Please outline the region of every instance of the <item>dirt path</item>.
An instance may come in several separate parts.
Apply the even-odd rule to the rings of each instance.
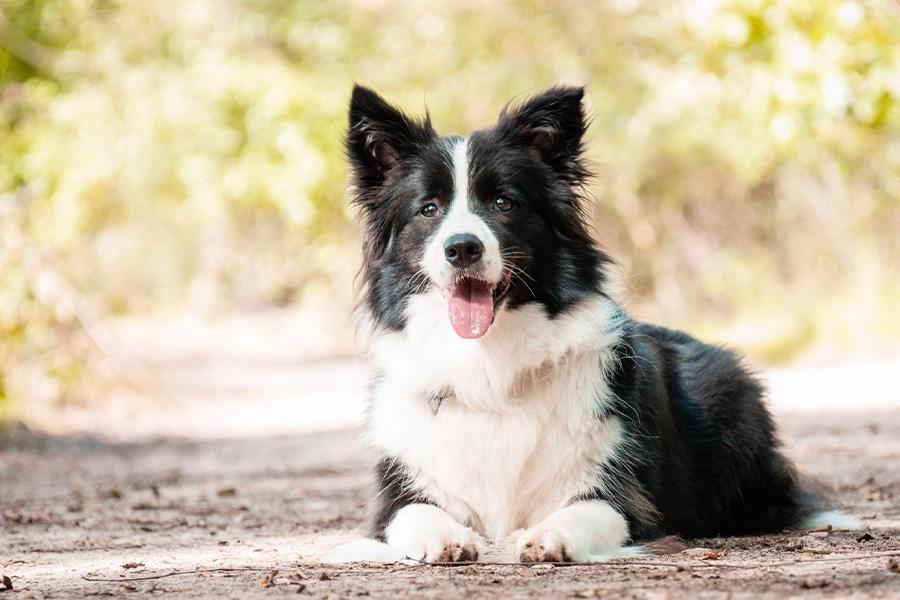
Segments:
[[[772,403],[781,424],[788,451],[806,472],[833,489],[839,502],[866,520],[870,532],[822,532],[690,541],[688,546],[708,548],[722,555],[715,561],[684,553],[580,567],[468,566],[455,568],[399,565],[336,567],[317,562],[329,549],[364,532],[370,477],[354,424],[360,422],[367,371],[364,362],[329,358],[342,349],[306,337],[322,319],[279,314],[210,323],[189,321],[137,322],[111,328],[114,354],[126,365],[139,364],[146,384],[138,398],[112,399],[99,406],[27,414],[40,428],[57,432],[84,431],[82,435],[41,436],[19,429],[0,435],[0,575],[9,576],[14,591],[0,591],[0,598],[167,595],[174,597],[265,597],[301,591],[312,597],[541,597],[772,597],[799,595],[846,597],[900,597],[900,572],[890,569],[888,552],[900,552],[900,391],[894,384],[896,360],[767,372]]]
[[[685,552],[612,564],[577,567],[469,566],[455,568],[394,566],[330,567],[316,561],[331,546],[361,533],[369,482],[353,430],[251,439],[189,441],[170,438],[139,444],[108,444],[77,437],[42,437],[20,430],[5,435],[0,446],[0,571],[10,577],[14,590],[0,595],[13,598],[74,597],[89,595],[167,595],[197,597],[267,596],[300,592],[316,597],[454,597],[477,594],[492,597],[591,597],[664,598],[672,596],[774,598],[796,596],[900,598],[900,573],[885,553],[900,553],[900,416],[895,412],[824,416],[780,415],[788,451],[804,470],[833,488],[840,502],[867,521],[869,532],[791,533],[772,536],[689,541],[689,546],[709,548],[721,554],[718,560],[704,560]]]

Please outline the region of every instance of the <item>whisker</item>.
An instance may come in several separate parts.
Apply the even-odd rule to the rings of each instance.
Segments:
[[[532,289],[522,277],[514,270],[509,269],[510,279],[516,279],[524,285],[528,289],[532,296],[536,298],[536,295]]]
[[[523,269],[515,264],[510,263],[506,265],[510,270],[510,272],[516,272],[521,275],[530,279],[534,283],[538,283],[535,279]]]

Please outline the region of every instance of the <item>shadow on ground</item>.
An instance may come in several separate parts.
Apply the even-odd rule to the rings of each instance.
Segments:
[[[477,594],[489,597],[538,597],[551,594],[573,597],[612,596],[642,598],[691,595],[765,597],[822,594],[838,597],[885,597],[900,590],[900,574],[887,554],[900,548],[900,416],[896,411],[833,415],[780,415],[787,453],[807,472],[833,491],[838,502],[866,520],[868,532],[790,532],[772,536],[692,540],[687,544],[720,553],[716,561],[701,553],[678,553],[582,567],[467,566],[453,568],[404,565],[335,567],[317,563],[327,549],[364,531],[369,484],[365,453],[354,430],[270,437],[195,441],[167,437],[140,443],[110,443],[90,437],[46,437],[17,426],[0,437],[0,571],[10,577],[14,597],[68,597],[88,595],[165,594],[192,597],[241,597],[302,591],[313,596],[442,597]]]

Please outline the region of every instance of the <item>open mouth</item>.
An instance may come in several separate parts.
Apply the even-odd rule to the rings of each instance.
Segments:
[[[509,287],[509,280],[505,279],[495,285],[491,283],[480,279],[468,277],[463,277],[456,280],[449,289],[448,310],[451,324],[455,332],[461,337],[467,339],[473,339],[482,337],[494,321],[495,308]]]

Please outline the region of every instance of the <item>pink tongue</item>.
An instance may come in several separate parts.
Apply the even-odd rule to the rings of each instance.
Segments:
[[[449,316],[453,329],[460,337],[468,339],[478,338],[484,335],[492,323],[494,314],[493,300],[490,286],[483,282],[466,279],[459,282],[451,292],[449,300]]]

